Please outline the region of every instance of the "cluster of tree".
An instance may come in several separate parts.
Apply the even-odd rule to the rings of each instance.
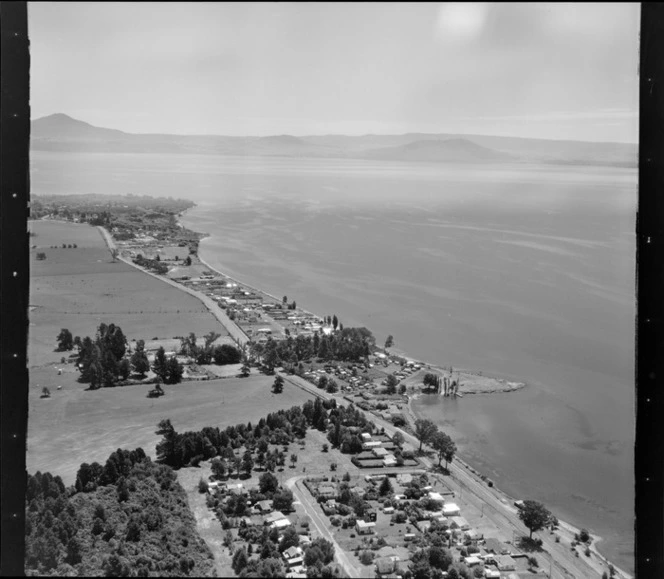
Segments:
[[[294,299],[289,305],[287,296],[283,296],[282,303],[282,309],[285,308],[289,310],[296,310],[296,303]]]
[[[216,427],[206,427],[197,432],[192,431],[177,433],[168,418],[159,423],[157,433],[163,439],[156,446],[158,461],[177,469],[183,466],[196,465],[201,461],[218,457],[223,460],[225,471],[220,471],[222,478],[225,473],[238,472],[238,464],[248,475],[254,467],[253,451],[257,451],[255,461],[262,467],[273,470],[275,466],[285,460],[276,449],[271,454],[267,445],[286,445],[298,438],[304,438],[309,423],[306,413],[309,401],[301,408],[297,406],[269,414],[254,426],[250,423],[230,426],[223,430]],[[250,452],[247,459],[236,456],[234,451],[243,447]],[[251,463],[251,469],[246,468]]]
[[[292,546],[299,546],[299,537],[295,529],[291,527],[285,530],[280,540],[278,530],[255,527],[240,528],[240,538],[248,543],[248,547],[243,547],[234,552],[232,562],[233,571],[240,577],[284,577],[287,570],[283,566],[281,553]],[[338,570],[334,569],[330,566],[334,558],[334,546],[328,541],[322,538],[317,538],[304,547],[304,563],[308,567],[307,576],[315,578],[322,577],[331,578],[339,576]],[[258,558],[250,557],[254,554],[258,554]]]
[[[432,373],[427,373],[424,377],[423,382],[427,389],[428,390],[433,390],[434,393],[440,393],[442,384],[442,380],[440,376],[436,374]]]
[[[164,348],[160,347],[155,354],[155,360],[153,366],[153,370],[158,377],[166,384],[175,384],[180,382],[182,378],[184,369],[182,364],[178,362],[177,358],[174,356],[167,357]]]
[[[153,464],[140,448],[133,451],[118,450],[111,455],[103,467],[97,463],[80,465],[75,487],[67,489],[60,478],[49,473],[28,475],[26,498],[26,541],[25,566],[27,575],[52,576],[198,576],[209,575],[213,568],[213,557],[203,540],[197,535],[195,520],[187,505],[186,495],[169,466]]]
[[[94,340],[87,336],[82,340],[78,337],[74,338],[73,345],[78,347],[78,355],[77,364],[81,374],[78,380],[83,383],[89,383],[92,389],[115,386],[120,378],[127,379],[131,370],[129,360],[124,358],[127,348],[127,340],[120,327],[113,324],[107,325],[103,322],[99,326]],[[63,337],[64,329],[58,337]]]
[[[415,423],[415,434],[420,443],[419,451],[424,443],[430,444],[438,454],[439,458],[439,466],[443,458],[446,462],[446,469],[453,459],[457,449],[455,444],[449,435],[439,430],[437,426],[431,421],[427,419],[418,419]]]
[[[337,406],[329,411],[329,417],[324,418],[327,427],[327,423],[331,423],[332,427],[329,431],[327,438],[331,445],[335,448],[339,448],[342,453],[347,454],[356,454],[362,451],[362,441],[359,434],[363,432],[373,433],[375,429],[375,425],[367,419],[366,415],[352,404],[346,407]]]
[[[46,258],[46,253],[44,252],[37,252],[36,257],[37,260],[45,260]]]
[[[138,254],[132,261],[136,264],[143,268],[151,270],[156,273],[160,275],[165,275],[168,271],[168,266],[162,263],[158,255],[156,259],[151,259],[145,258],[142,254]]]
[[[193,332],[187,337],[180,338],[181,342],[180,353],[194,359],[199,364],[210,364],[213,362],[218,365],[235,364],[242,362],[242,352],[237,348],[229,344],[225,344],[213,346],[213,343],[222,335],[216,332],[212,331],[204,336],[204,345],[200,347],[197,343],[197,337]]]
[[[249,351],[250,357],[263,366],[268,372],[272,372],[278,365],[295,366],[301,362],[316,357],[322,361],[335,360],[342,361],[357,362],[367,359],[375,345],[375,339],[370,331],[365,328],[344,328],[333,334],[327,335],[320,333],[309,336],[298,335],[297,337],[289,336],[284,340],[277,341],[270,338],[263,344],[254,342],[250,343]]]

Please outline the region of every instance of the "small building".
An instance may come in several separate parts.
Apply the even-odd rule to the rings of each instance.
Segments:
[[[371,434],[365,432],[361,434],[361,438],[363,442],[367,442],[372,440],[372,438]]]
[[[431,525],[431,521],[427,520],[420,520],[422,521],[417,521],[415,524],[418,529],[423,533],[427,531]]]
[[[337,492],[335,487],[331,485],[322,485],[318,487],[318,492],[319,496],[327,498],[332,498],[336,497]]]
[[[390,507],[384,507],[383,511],[385,515],[386,514],[390,515],[394,513],[395,511],[394,507],[388,506]]]
[[[285,519],[287,520],[286,516],[280,511],[274,511],[265,517],[265,523],[270,525],[275,522],[281,520]]]
[[[409,542],[414,540],[416,536],[414,533],[406,533],[404,536],[404,541]]]
[[[487,538],[484,543],[483,547],[487,552],[492,553],[499,555],[509,554],[510,552],[509,548],[503,543],[497,539],[493,538]]]
[[[476,565],[480,565],[483,561],[479,557],[472,555],[464,558],[464,562],[467,566],[472,567]]]
[[[367,522],[363,520],[356,520],[356,532],[361,535],[373,534],[375,526],[375,522]]]
[[[397,461],[395,456],[391,454],[389,454],[383,458],[383,466],[388,467],[393,467],[397,465]]]
[[[253,506],[261,513],[270,513],[273,509],[271,500],[261,500],[263,501],[259,501]]]
[[[290,526],[291,524],[290,520],[286,518],[285,518],[274,521],[270,524],[270,528],[283,529]]]
[[[403,473],[405,474],[398,474],[396,478],[398,484],[403,485],[401,486],[407,485],[411,483],[413,479],[412,475],[408,473]]]
[[[380,447],[374,447],[376,448],[372,448],[372,452],[376,457],[380,458],[384,458],[389,454],[387,450],[387,449]]]
[[[485,567],[485,578],[490,579],[500,579],[501,577],[501,572],[496,569]]]
[[[513,571],[517,568],[514,559],[509,555],[500,555],[495,557],[496,565],[501,572],[508,571]]]
[[[453,516],[455,517],[451,517],[451,526],[455,526],[456,524],[456,527],[463,531],[471,529],[470,528],[470,526],[466,519],[462,517],[458,516]]]
[[[428,498],[437,502],[443,503],[445,501],[444,500],[443,496],[439,493],[430,491],[428,494]]]
[[[288,566],[291,567],[298,566],[303,564],[303,550],[298,546],[291,546],[282,553],[282,555]]]
[[[460,510],[458,506],[454,503],[448,503],[443,505],[442,511],[444,516],[450,517],[459,516],[460,514]]]
[[[367,450],[371,450],[381,446],[383,442],[379,441],[369,440],[371,441],[365,442],[363,444],[363,449]]]

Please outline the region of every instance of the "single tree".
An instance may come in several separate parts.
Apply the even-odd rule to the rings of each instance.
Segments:
[[[144,340],[139,340],[136,344],[135,350],[131,357],[131,364],[135,372],[139,374],[141,377],[145,377],[150,368],[149,362],[146,354],[144,350]]]
[[[396,389],[398,382],[397,377],[391,374],[387,377],[386,389],[387,387],[387,394],[394,394],[396,393]]]
[[[452,449],[453,446],[455,446],[451,438],[445,433],[441,431],[437,431],[431,439],[431,444],[438,454],[439,458],[439,467],[441,463],[443,458],[451,452],[452,457],[456,448]]]
[[[252,470],[254,466],[254,462],[252,456],[251,451],[247,450],[244,454],[242,459],[242,463],[241,467],[247,476],[250,476]]]
[[[419,451],[421,451],[423,443],[428,443],[432,438],[438,430],[435,424],[431,420],[425,419],[419,419],[415,421],[416,430],[415,434],[420,443]]]
[[[277,394],[279,394],[283,392],[284,382],[283,376],[277,375],[275,379],[272,387],[272,391]]]
[[[184,370],[183,365],[179,363],[175,356],[173,356],[167,360],[167,367],[166,376],[164,382],[168,384],[176,384],[181,382]]]
[[[42,393],[41,398],[48,398],[51,396],[50,391],[47,387],[45,387],[42,389]]]
[[[165,350],[162,345],[157,351],[155,355],[155,359],[153,365],[153,370],[162,381],[166,382],[166,379],[168,371],[168,361],[165,354]]]
[[[334,330],[336,331],[337,328],[339,323],[337,316],[335,314],[332,319],[332,325]]]
[[[402,433],[398,431],[396,431],[392,438],[392,442],[399,448],[401,448],[404,443],[404,437]]]
[[[187,266],[191,266],[192,262],[190,255],[189,257],[188,255],[184,262],[184,265]]]
[[[541,503],[533,500],[528,499],[523,501],[523,504],[519,511],[518,515],[524,524],[530,531],[530,538],[532,538],[532,533],[540,530],[544,528],[550,519],[551,515],[550,511]]]
[[[298,458],[296,454],[294,454],[294,453],[290,455],[291,468],[294,468],[296,463],[297,463]]]
[[[338,390],[338,386],[335,380],[331,378],[327,381],[326,392],[330,393],[332,394],[337,392]]]
[[[391,335],[389,335],[386,340],[385,343],[384,348],[389,348],[393,346],[393,336]]]
[[[71,332],[67,329],[62,328],[57,337],[58,345],[57,351],[69,351],[73,349],[74,345],[73,336]]]
[[[279,485],[278,480],[275,475],[269,472],[267,472],[262,474],[259,478],[259,489],[262,494],[272,494],[277,491]]]
[[[212,473],[215,478],[219,480],[225,477],[228,470],[228,466],[226,460],[218,458],[214,458],[210,463]]]
[[[123,358],[120,362],[118,366],[119,376],[124,380],[128,380],[131,370],[130,362],[127,358]]]
[[[249,365],[245,362],[241,367],[240,376],[244,378],[248,377],[250,374],[250,369]]]
[[[388,477],[386,475],[381,482],[380,486],[379,487],[379,492],[380,496],[385,496],[393,492],[393,488],[391,483]]]

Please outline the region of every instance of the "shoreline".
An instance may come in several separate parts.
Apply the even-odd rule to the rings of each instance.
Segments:
[[[478,370],[451,367],[456,375],[476,376],[509,384],[508,388],[488,390],[459,390],[463,394],[480,394],[513,392],[529,386],[526,382],[510,382],[503,378],[499,378]],[[197,258],[204,265],[213,272],[253,291],[269,297],[279,303],[279,298],[265,291],[248,284],[211,266],[200,254],[201,246],[199,241]],[[396,348],[390,348],[394,355],[405,358],[410,361],[416,362],[429,369],[438,370],[443,373],[448,373],[449,369],[411,356],[407,353]],[[597,548],[597,544],[602,542],[602,537],[591,532],[592,542],[589,548],[596,558],[606,565],[612,564]],[[408,411],[407,417],[410,428],[418,416],[412,406],[412,401],[421,397],[424,393],[420,392],[409,396],[407,405]],[[469,464],[461,455],[457,454],[456,459],[468,474],[484,483],[481,478],[482,474]],[[580,533],[581,529],[564,520],[559,520],[559,529],[571,534]],[[493,484],[492,488],[496,494],[505,499],[507,505],[512,504],[515,499]],[[633,579],[633,575],[613,563],[617,576],[629,579]],[[212,237],[210,233],[191,230],[202,235],[201,240]],[[301,311],[319,318],[323,317],[298,306]],[[178,217],[177,223],[183,227],[179,219],[190,210],[184,210]]]

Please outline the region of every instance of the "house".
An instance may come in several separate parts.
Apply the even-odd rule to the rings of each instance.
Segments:
[[[493,538],[487,538],[484,543],[483,547],[487,552],[496,554],[501,555],[509,554],[510,552],[509,548],[503,543],[497,539]]]
[[[476,565],[480,565],[483,561],[479,557],[472,555],[464,558],[464,562],[467,566],[472,567]]]
[[[335,487],[331,485],[322,485],[318,487],[318,492],[319,496],[327,498],[332,498],[336,497],[337,492]]]
[[[388,506],[390,507],[384,507],[383,511],[385,515],[386,514],[390,515],[394,513],[395,511],[394,507]]]
[[[309,536],[307,535],[299,535],[299,541],[300,545],[309,545],[311,542],[311,540]]]
[[[372,440],[371,434],[364,432],[366,433],[362,433],[361,436],[362,442],[368,442]]]
[[[282,529],[291,525],[290,521],[281,511],[276,511],[272,513],[265,517],[265,524],[269,525],[272,528]]]
[[[497,555],[495,559],[498,570],[502,572],[505,571],[515,571],[516,567],[514,559],[509,555]]]
[[[396,566],[396,561],[391,557],[381,557],[375,560],[376,569],[377,575],[387,575],[395,572]]]
[[[455,517],[451,517],[451,526],[457,525],[456,526],[456,528],[458,528],[463,531],[468,530],[470,529],[470,525],[468,523],[465,518],[458,516],[453,516]]]
[[[450,517],[459,516],[460,514],[460,510],[458,506],[454,503],[448,503],[443,506],[442,510],[444,516]]]
[[[421,520],[423,521],[417,521],[415,524],[418,529],[423,533],[427,531],[431,525],[431,521],[425,520]]]
[[[374,532],[375,522],[366,522],[363,520],[357,520],[356,525],[356,532],[360,535],[372,534]]]
[[[380,447],[376,447],[372,449],[373,454],[377,457],[380,458],[384,458],[389,454],[387,450],[387,449]]]
[[[291,524],[290,520],[286,518],[282,519],[280,519],[271,523],[269,528],[284,529],[290,526]]]
[[[428,494],[428,498],[434,501],[442,503],[444,502],[444,500],[443,496],[439,493],[430,491]]]
[[[392,467],[397,465],[397,461],[395,456],[391,454],[387,454],[383,460],[383,466],[388,467]]]
[[[464,536],[466,540],[469,540],[475,542],[481,539],[482,538],[480,534],[476,531],[472,529],[471,529],[464,532]]]
[[[271,500],[261,500],[263,501],[259,501],[253,506],[261,513],[270,513],[273,509]]]
[[[413,479],[412,475],[408,473],[403,473],[405,474],[398,474],[396,478],[398,484],[402,485],[403,486],[407,485],[411,483]]]
[[[299,566],[303,564],[303,551],[300,547],[292,546],[284,551],[282,555],[286,563],[289,567]]]

